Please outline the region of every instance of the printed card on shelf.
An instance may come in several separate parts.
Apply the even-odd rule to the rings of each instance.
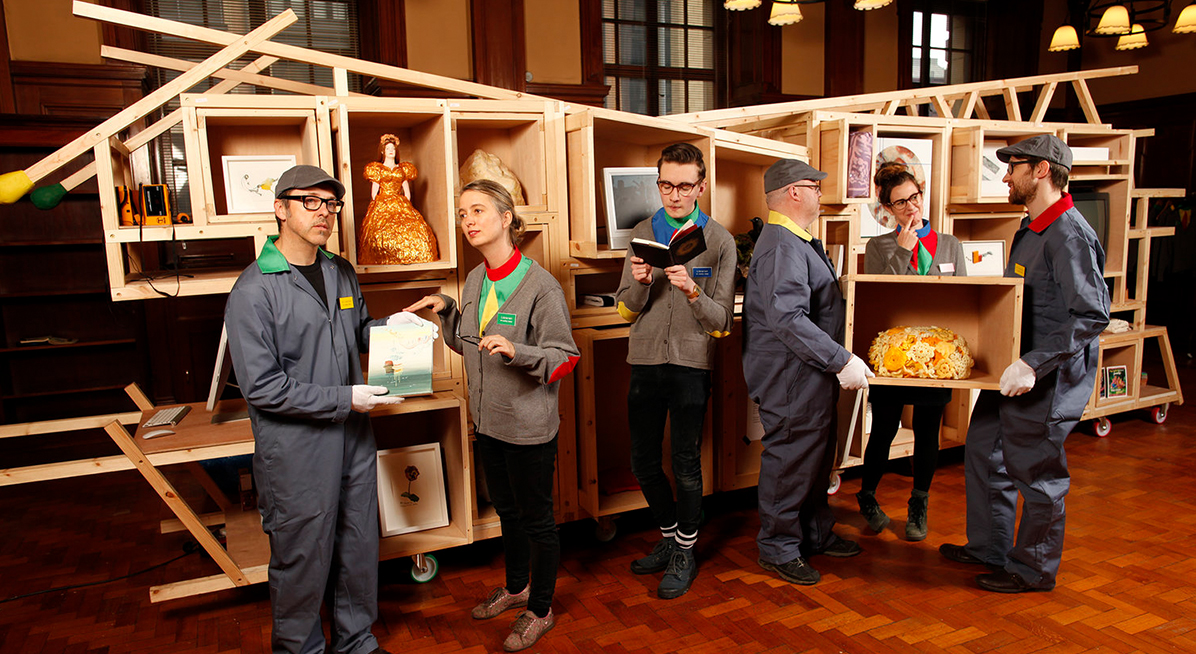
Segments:
[[[432,323],[420,325],[411,324],[375,326],[371,328],[367,376],[369,384],[387,387],[390,395],[405,396],[432,394],[433,350],[434,340]]]

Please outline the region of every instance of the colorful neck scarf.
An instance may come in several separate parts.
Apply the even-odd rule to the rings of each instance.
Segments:
[[[911,265],[919,275],[925,275],[929,273],[932,261],[937,248],[937,233],[930,228],[928,221],[923,221],[922,226],[916,230],[919,241],[911,257]],[[900,231],[900,225],[897,230]]]

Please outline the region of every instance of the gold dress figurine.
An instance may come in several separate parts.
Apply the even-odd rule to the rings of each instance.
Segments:
[[[372,182],[372,199],[358,232],[358,263],[376,265],[426,263],[439,259],[436,236],[421,214],[411,205],[409,180],[417,177],[417,170],[411,162],[396,163],[397,149],[400,140],[390,133],[380,138],[381,161],[367,163],[363,175]]]

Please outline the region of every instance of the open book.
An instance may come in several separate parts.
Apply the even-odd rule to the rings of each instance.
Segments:
[[[706,246],[703,230],[690,220],[675,232],[667,245],[652,240],[637,238],[631,240],[630,245],[635,256],[642,258],[645,263],[657,268],[665,268],[675,265],[683,265],[706,250]]]

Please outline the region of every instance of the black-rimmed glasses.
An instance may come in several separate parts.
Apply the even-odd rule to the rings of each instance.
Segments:
[[[344,205],[343,201],[333,198],[326,199],[318,196],[308,195],[303,196],[291,195],[283,195],[278,197],[281,199],[296,200],[301,202],[303,207],[309,211],[318,211],[322,205],[326,205],[329,212],[334,214],[339,213]]]
[[[812,189],[815,193],[820,194],[822,193],[821,187],[821,183],[815,183],[813,184],[793,184],[793,187],[798,188],[808,188]]]
[[[1022,160],[1018,161],[1008,161],[1007,173],[1012,174],[1014,169],[1017,165],[1026,164],[1033,166],[1039,163],[1035,160]]]
[[[660,191],[664,195],[670,195],[675,189],[679,192],[681,196],[688,196],[701,184],[701,180],[697,183],[685,183],[675,184],[671,182],[662,180],[658,180],[656,183]]]
[[[900,211],[905,209],[907,205],[912,204],[920,206],[923,194],[920,190],[903,199],[894,200],[888,205],[892,208]]]
[[[467,335],[462,335],[460,332],[460,327],[464,317],[466,309],[473,303],[471,301],[464,304],[461,309],[459,315],[456,325],[455,336],[460,340],[475,345],[480,345],[481,338],[479,336]]]

